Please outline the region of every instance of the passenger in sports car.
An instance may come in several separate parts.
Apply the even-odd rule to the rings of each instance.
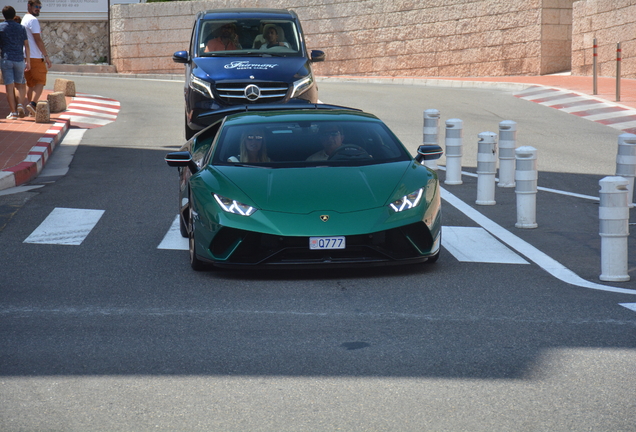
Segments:
[[[317,161],[328,160],[335,150],[339,148],[343,144],[344,136],[340,127],[332,124],[327,124],[324,128],[320,130],[321,136],[320,141],[323,149],[315,153],[307,158],[307,161]]]
[[[241,155],[228,157],[228,162],[232,162],[236,163],[240,162],[245,163],[253,163],[270,162],[270,159],[267,155],[267,151],[264,133],[264,129],[258,129],[253,129],[247,132],[245,132],[241,135],[240,154]]]

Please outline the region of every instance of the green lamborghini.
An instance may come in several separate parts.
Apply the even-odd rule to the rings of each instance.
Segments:
[[[343,107],[305,104],[300,107],[280,107],[236,108],[225,117],[197,134],[178,151],[164,157],[169,166],[178,167],[180,180],[179,203],[181,235],[189,238],[190,260],[193,269],[202,270],[212,266],[234,268],[264,268],[380,265],[435,262],[439,255],[441,239],[441,206],[439,183],[436,173],[422,164],[424,160],[437,159],[443,153],[439,146],[421,146],[415,159],[383,122],[371,114]]]

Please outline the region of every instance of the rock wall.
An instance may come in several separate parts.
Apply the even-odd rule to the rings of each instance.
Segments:
[[[106,21],[58,22],[48,21],[41,21],[42,37],[52,63],[59,64],[74,64],[95,63],[108,57],[108,27]]]
[[[384,0],[217,0],[200,2],[178,2],[114,5],[111,10],[112,60],[120,73],[180,73],[184,67],[171,62],[171,53],[188,47],[194,14],[200,10],[231,7],[268,7],[294,9],[302,21],[309,49],[323,49],[327,54],[327,62],[316,64],[315,72],[320,75],[425,76],[495,76],[541,74],[563,71],[570,68],[570,45],[572,0],[401,0],[388,2]]]
[[[572,74],[577,75],[593,75],[593,50],[594,38],[597,38],[597,72],[599,76],[616,76],[617,43],[621,42],[622,56],[621,76],[625,78],[636,78],[636,0],[582,0],[574,3],[573,12],[572,63]]]

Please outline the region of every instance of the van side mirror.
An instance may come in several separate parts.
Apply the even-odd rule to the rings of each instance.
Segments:
[[[443,154],[442,148],[438,145],[422,145],[418,147],[417,154],[415,158],[420,163],[426,160],[435,160],[440,158]]]
[[[312,50],[311,53],[311,61],[314,62],[321,62],[325,60],[326,56],[324,52],[325,51],[317,50]]]
[[[178,63],[182,63],[184,64],[189,62],[189,57],[187,51],[178,51],[174,53],[172,58],[173,62]]]

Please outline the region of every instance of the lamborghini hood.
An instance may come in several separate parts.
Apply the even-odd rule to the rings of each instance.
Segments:
[[[344,213],[360,211],[384,206],[396,192],[404,194],[412,192],[403,181],[406,171],[413,165],[412,161],[356,167],[316,167],[273,169],[229,166],[216,167],[221,175],[227,179],[228,184],[220,189],[219,193],[230,195],[226,197],[239,200],[248,198],[251,202],[247,203],[263,210],[299,214],[306,214],[316,211],[328,211]],[[242,193],[238,194],[231,191],[237,187]],[[425,182],[418,186],[424,186]]]

